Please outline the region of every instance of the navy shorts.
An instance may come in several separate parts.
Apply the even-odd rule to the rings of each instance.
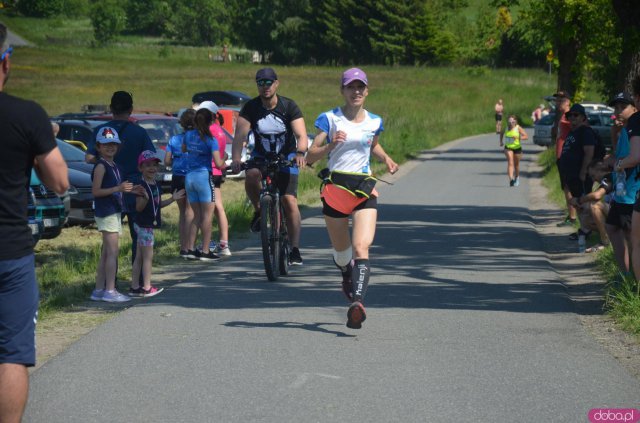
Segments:
[[[34,253],[21,258],[10,260],[0,260],[0,363],[22,364],[26,366],[34,366],[36,361],[35,346],[35,330],[39,297],[35,274],[35,258]]]

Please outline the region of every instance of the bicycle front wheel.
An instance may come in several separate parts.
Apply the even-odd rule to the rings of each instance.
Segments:
[[[261,235],[263,259],[266,274],[269,281],[277,281],[279,274],[279,253],[280,243],[279,239],[280,225],[280,209],[274,197],[270,195],[265,195],[260,199],[261,213]]]

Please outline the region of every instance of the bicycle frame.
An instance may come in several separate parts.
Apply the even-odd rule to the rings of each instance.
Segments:
[[[267,277],[271,281],[276,281],[279,275],[287,275],[289,270],[288,256],[290,248],[285,214],[278,189],[278,175],[280,166],[291,166],[295,164],[278,155],[269,156],[263,161],[254,159],[253,163],[247,163],[247,169],[253,164],[262,172],[260,199],[261,217],[261,235],[263,259]]]

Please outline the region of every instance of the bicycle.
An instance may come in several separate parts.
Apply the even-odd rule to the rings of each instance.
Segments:
[[[289,261],[290,245],[286,222],[286,217],[277,184],[279,168],[284,166],[295,167],[295,162],[289,161],[281,155],[271,153],[265,158],[253,158],[242,164],[241,168],[245,170],[255,168],[260,169],[262,175],[260,197],[260,228],[263,260],[266,274],[269,281],[276,281],[280,275],[287,275],[289,271]]]

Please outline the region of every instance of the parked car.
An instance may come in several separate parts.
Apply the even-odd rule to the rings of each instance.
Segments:
[[[541,118],[534,126],[534,131],[533,140],[534,144],[541,146],[549,147],[554,143],[551,137],[551,131],[555,118],[555,113],[550,113],[550,114]]]
[[[212,101],[220,107],[223,106],[235,106],[240,108],[252,98],[243,92],[235,91],[207,91],[197,93],[192,96],[192,103],[200,103],[204,101]]]
[[[605,109],[601,108],[597,109],[587,109],[587,117],[589,124],[598,134],[607,148],[611,148],[612,144],[611,137],[611,131],[613,124],[613,111],[608,107]],[[551,139],[551,131],[556,115],[552,113],[544,117],[534,125],[534,133],[533,140],[534,144],[548,147],[554,144],[554,140]]]
[[[40,239],[44,230],[44,223],[42,218],[38,218],[37,213],[36,202],[35,195],[31,186],[30,186],[28,190],[28,205],[27,209],[28,225],[31,230],[32,235],[35,246]]]
[[[69,169],[69,186],[68,193],[70,197],[70,208],[67,222],[70,224],[89,224],[94,222],[94,210],[91,175],[94,165],[85,163],[84,159],[85,153],[80,149],[61,140],[56,140],[62,155],[66,162]]]
[[[172,174],[164,165],[165,150],[169,140],[174,135],[180,133],[182,129],[177,118],[169,114],[135,113],[130,116],[129,121],[138,124],[146,130],[156,149],[156,155],[161,160],[159,172],[155,175],[164,192],[170,192]],[[59,137],[64,140],[81,141],[86,145],[92,140],[94,128],[111,120],[113,115],[101,113],[67,113],[51,118],[60,126]]]
[[[69,202],[69,196],[59,197],[56,193],[45,186],[39,179],[35,172],[32,169],[30,185],[35,197],[36,214],[34,219],[43,221],[43,230],[41,234],[41,239],[51,239],[57,237],[61,232],[66,220],[67,214],[67,210],[65,207],[65,200]]]

